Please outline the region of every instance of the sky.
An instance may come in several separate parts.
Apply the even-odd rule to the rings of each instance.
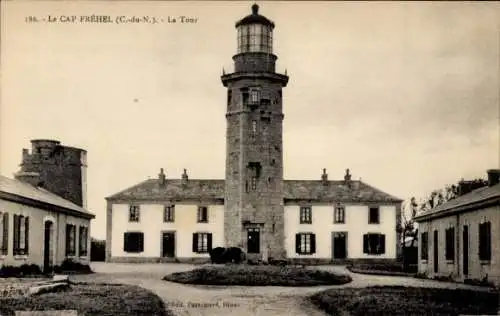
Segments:
[[[284,113],[284,179],[319,179],[325,167],[331,179],[342,179],[346,168],[358,179],[400,198],[425,197],[431,191],[465,178],[486,177],[486,169],[500,167],[500,60],[500,2],[276,2],[258,1],[261,13],[275,22],[274,53],[278,56],[277,71],[290,75],[289,85],[283,91]],[[44,138],[60,140],[65,145],[82,148],[88,151],[88,207],[96,216],[91,228],[92,237],[105,239],[105,198],[148,178],[155,178],[162,167],[170,178],[179,178],[184,167],[191,178],[223,179],[225,172],[226,91],[220,80],[223,67],[227,73],[233,70],[232,57],[236,52],[235,22],[250,13],[253,2],[89,1],[2,1],[1,16],[0,173],[11,178],[18,169],[22,148],[30,148],[30,140]],[[155,16],[161,23],[104,24],[43,22],[43,17],[84,16],[91,14],[117,16]],[[197,18],[196,23],[179,23],[179,15]],[[26,23],[27,16],[36,16],[39,22]],[[169,17],[178,23],[166,23]]]

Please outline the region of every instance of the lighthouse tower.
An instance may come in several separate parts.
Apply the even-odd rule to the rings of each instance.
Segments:
[[[258,259],[264,257],[280,258],[285,257],[284,238],[283,163],[283,117],[282,88],[287,85],[288,76],[274,72],[277,56],[273,54],[273,37],[274,23],[259,13],[259,6],[255,3],[252,7],[252,13],[236,23],[237,35],[237,53],[233,57],[235,72],[221,75],[222,84],[227,88],[227,108],[225,198],[224,236],[226,246],[242,247],[248,253],[248,257]]]

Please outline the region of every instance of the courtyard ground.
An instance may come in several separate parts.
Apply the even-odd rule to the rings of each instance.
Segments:
[[[180,316],[189,315],[237,315],[241,316],[252,315],[289,315],[294,316],[303,315],[320,316],[326,315],[317,309],[307,300],[307,296],[326,289],[345,287],[362,287],[378,285],[396,285],[420,287],[452,288],[468,288],[484,290],[487,289],[461,284],[441,282],[431,280],[417,279],[410,277],[398,277],[354,274],[350,272],[343,266],[318,266],[313,268],[322,269],[339,273],[349,273],[353,280],[350,284],[335,286],[297,287],[258,287],[236,286],[227,287],[179,284],[161,280],[165,275],[176,272],[187,271],[201,266],[182,264],[129,264],[99,263],[92,263],[92,269],[97,273],[89,275],[76,275],[69,277],[73,281],[119,283],[137,285],[153,291],[165,302],[166,306]]]

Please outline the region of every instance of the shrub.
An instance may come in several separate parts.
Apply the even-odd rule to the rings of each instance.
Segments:
[[[454,281],[454,279],[452,275],[445,276],[443,275],[437,275],[432,278],[432,279],[437,281],[452,282]]]
[[[330,314],[337,315],[404,315],[436,315],[481,314],[495,314],[499,301],[499,293],[458,289],[423,288],[396,286],[375,286],[364,288],[350,288],[332,289],[315,294],[309,298],[316,306]]]
[[[43,274],[39,266],[35,264],[24,264],[20,266],[5,266],[5,265],[0,268],[0,277],[6,278],[11,277],[17,277],[15,278],[30,276],[42,276]]]
[[[465,279],[464,282],[466,284],[479,286],[490,287],[495,288],[496,287],[494,283],[489,281],[487,276],[481,279]]]
[[[62,263],[60,267],[54,267],[53,269],[55,273],[75,272],[78,273],[93,273],[89,265],[86,265],[68,258],[62,262]],[[56,272],[56,270],[60,271],[61,272]]]
[[[212,249],[211,249],[209,253],[210,254],[211,262],[217,264],[224,263],[224,259],[223,256],[226,249],[222,247],[217,247]]]
[[[14,311],[24,311],[66,309],[77,310],[79,315],[96,316],[105,315],[168,316],[173,314],[169,311],[166,311],[165,306],[161,299],[156,295],[149,291],[136,286],[127,285],[95,284],[75,284],[68,290],[64,292],[52,293],[46,293],[34,296],[17,298],[6,298],[0,297],[0,315],[14,315]]]
[[[306,269],[293,267],[283,267],[267,265],[250,266],[248,265],[228,265],[220,267],[204,267],[185,272],[180,272],[171,274],[164,277],[164,280],[169,281],[187,284],[222,285],[271,286],[304,286],[327,285],[336,285],[348,283],[352,281],[349,275],[343,274],[335,274],[327,271]]]
[[[221,247],[217,247],[210,250],[211,262],[219,264],[224,263],[242,263],[245,259],[245,255],[244,251],[240,248],[236,247],[225,248]]]

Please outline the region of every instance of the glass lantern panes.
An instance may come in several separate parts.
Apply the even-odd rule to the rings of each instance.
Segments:
[[[259,52],[272,53],[272,30],[270,26],[259,24],[246,24],[238,27],[238,53],[253,52]]]

